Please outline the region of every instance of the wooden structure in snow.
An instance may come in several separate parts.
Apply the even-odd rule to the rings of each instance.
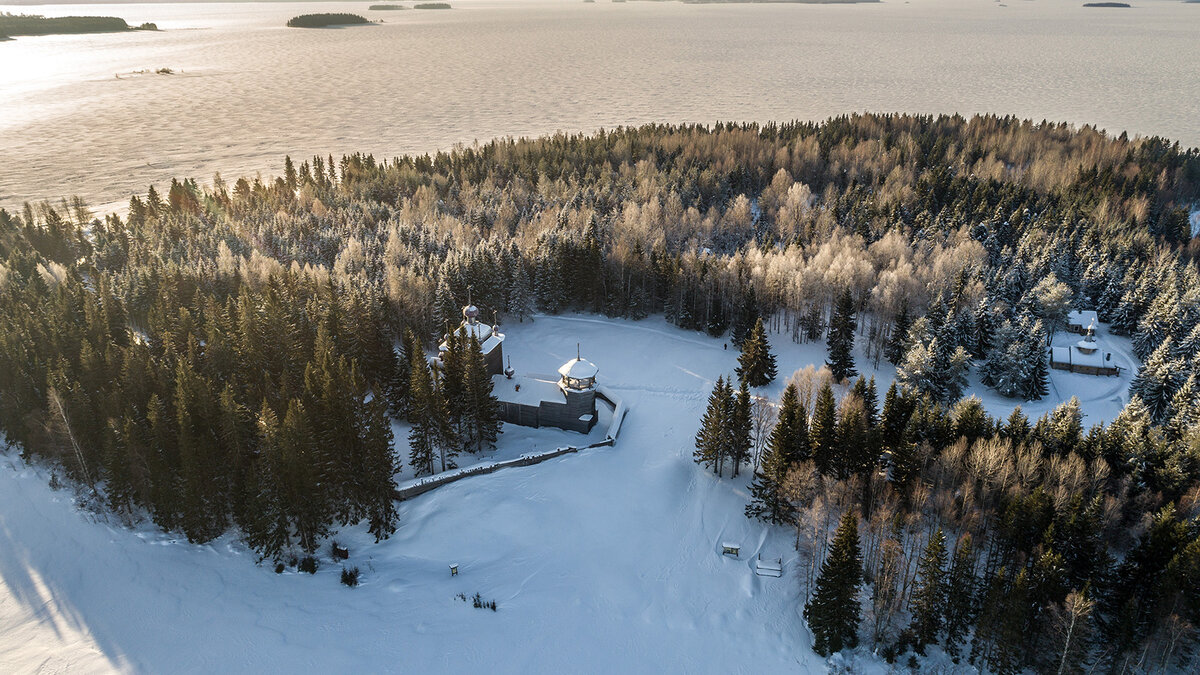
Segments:
[[[734,557],[740,557],[740,545],[732,543],[722,543],[722,555],[731,555]]]
[[[1111,362],[1112,354],[1102,350],[1094,335],[1095,327],[1093,322],[1086,330],[1084,338],[1069,346],[1051,347],[1050,362],[1051,368],[1084,374],[1112,376],[1117,375],[1120,369]]]
[[[560,367],[558,381],[528,376],[493,375],[493,391],[499,400],[499,418],[505,422],[532,427],[550,426],[583,433],[589,433],[597,421],[596,398],[596,378],[598,371],[596,365],[578,356]]]
[[[760,553],[755,562],[755,571],[758,576],[765,576],[778,578],[782,576],[782,557],[774,559],[763,560]]]
[[[479,321],[480,310],[471,303],[462,309],[463,321],[455,330],[455,334],[463,333],[476,338],[482,351],[489,375],[494,376],[503,372],[503,342],[505,338],[504,334],[500,333],[498,325],[488,325]],[[439,346],[439,359],[447,351],[449,335],[447,335]]]
[[[450,572],[452,577],[458,575],[459,569],[459,564],[450,564],[449,566]]]
[[[1067,322],[1067,330],[1074,333],[1082,335],[1086,334],[1087,330],[1094,327],[1098,320],[1097,312],[1093,310],[1076,310],[1069,312]]]

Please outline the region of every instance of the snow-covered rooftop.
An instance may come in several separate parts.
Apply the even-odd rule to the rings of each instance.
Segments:
[[[471,323],[464,322],[460,327],[455,329],[456,335],[461,331],[465,331],[467,336],[473,336],[480,342],[481,348],[484,354],[488,353],[504,340],[504,335],[495,330],[493,327],[481,322]],[[439,346],[439,351],[445,351],[448,344],[444,341]]]
[[[1068,325],[1078,325],[1086,328],[1097,323],[1098,316],[1095,310],[1074,310],[1068,313]]]
[[[1105,366],[1103,352],[1099,350],[1097,343],[1090,343],[1098,350],[1088,354],[1080,350],[1077,345],[1056,347],[1052,347],[1051,362],[1056,363],[1101,367]]]
[[[493,375],[493,392],[499,400],[533,406],[537,406],[543,401],[558,403],[564,403],[564,394],[556,382],[531,376],[517,376],[510,380],[503,375]]]
[[[593,378],[598,374],[598,367],[593,363],[581,358],[576,358],[566,363],[558,369],[558,373],[565,377],[579,379]]]

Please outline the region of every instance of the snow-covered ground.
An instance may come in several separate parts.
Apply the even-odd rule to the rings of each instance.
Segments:
[[[721,340],[673,328],[660,318],[632,322],[585,317],[546,317],[506,326],[505,354],[522,374],[552,373],[580,349],[600,367],[599,382],[624,400],[630,411],[615,447],[586,450],[534,465],[468,478],[400,504],[401,525],[392,539],[376,545],[361,526],[337,535],[362,571],[362,586],[351,590],[338,583],[340,567],[324,556],[316,577],[255,566],[251,555],[230,536],[201,547],[143,526],[133,530],[76,510],[69,491],[48,488],[45,470],[24,465],[13,453],[0,455],[0,672],[205,672],[318,671],[734,673],[825,672],[827,663],[811,651],[795,575],[798,565],[789,534],[743,518],[747,477],[720,480],[691,462],[693,437],[714,379],[735,369],[737,352]],[[1059,396],[1080,395],[1089,423],[1114,416],[1130,378],[1090,378],[1053,371],[1053,385]],[[484,457],[462,456],[461,466],[602,439],[604,417],[590,436],[506,426],[498,450]],[[788,373],[826,358],[823,343],[797,345],[772,334],[781,377],[763,392],[777,397]],[[784,576],[779,579],[755,576],[753,558],[784,558]],[[476,594],[498,603],[498,611],[478,610],[455,596]],[[1006,414],[1015,403],[992,395],[983,397],[992,414]],[[723,541],[741,544],[741,559],[720,555]],[[888,366],[877,373],[882,394],[895,372]],[[1054,406],[1049,401],[1026,407],[1032,417]],[[1113,340],[1112,352],[1127,353],[1127,342]],[[458,577],[448,575],[452,562],[461,566]],[[851,670],[880,668],[858,663]]]

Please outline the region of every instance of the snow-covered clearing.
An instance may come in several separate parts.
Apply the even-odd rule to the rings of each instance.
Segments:
[[[402,503],[399,530],[390,540],[376,545],[361,526],[337,535],[363,573],[360,588],[339,585],[339,568],[324,551],[317,576],[261,568],[232,536],[198,547],[144,525],[132,530],[76,510],[69,490],[51,490],[44,470],[27,466],[12,453],[0,455],[0,672],[161,672],[398,671],[405,672],[824,672],[827,663],[812,652],[803,621],[790,533],[749,521],[742,514],[748,477],[720,480],[691,462],[693,436],[714,379],[735,369],[737,352],[720,340],[674,328],[658,317],[635,323],[588,317],[540,317],[506,326],[505,352],[521,373],[550,373],[575,355],[575,345],[600,368],[599,382],[624,401],[630,411],[615,447],[587,449],[538,464],[467,478]],[[590,435],[506,426],[497,452],[459,458],[462,466],[604,439],[608,410]],[[1130,378],[1092,378],[1052,371],[1057,395],[1079,394],[1089,423],[1113,417]],[[772,334],[781,377],[763,392],[777,397],[791,371],[825,359],[824,343],[798,345]],[[754,559],[783,557],[782,578],[756,576]],[[992,414],[1007,414],[1015,402],[992,396],[983,397]],[[475,609],[456,594],[497,601],[498,612]],[[1118,356],[1127,353],[1127,343],[1100,333]],[[720,555],[724,542],[740,544],[741,558]],[[887,366],[877,373],[882,394],[895,373]],[[1033,418],[1056,401],[1026,406]],[[855,672],[879,667],[855,663]]]

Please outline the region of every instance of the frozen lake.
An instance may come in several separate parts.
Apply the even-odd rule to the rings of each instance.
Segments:
[[[857,111],[988,112],[1095,125],[1111,130],[1164,136],[1199,146],[1200,5],[1166,0],[1141,0],[1127,10],[1084,9],[1081,0],[916,0],[845,6],[785,4],[730,5],[562,0],[454,0],[452,11],[370,12],[367,1],[335,3],[214,3],[0,6],[0,12],[120,16],[132,24],[155,21],[162,32],[17,38],[0,46],[0,206],[77,194],[98,206],[126,203],[131,193],[173,177],[280,173],[283,157],[362,151],[388,157],[488,139],[644,123],[811,119]],[[283,25],[293,15],[325,11],[357,12],[384,24],[337,29],[288,29]],[[175,75],[135,74],[170,67]]]

